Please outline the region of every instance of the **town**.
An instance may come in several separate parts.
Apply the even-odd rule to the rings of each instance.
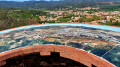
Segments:
[[[1,9],[0,14],[0,21],[3,21],[0,24],[0,30],[3,30],[16,27],[30,25],[42,24],[47,23],[75,23],[85,24],[102,25],[106,25],[111,26],[120,27],[120,13],[119,9],[117,10],[112,10],[114,11],[108,10],[104,10],[99,7],[86,7],[82,8],[76,8],[74,11],[73,9],[69,10],[46,10],[34,9],[30,10],[20,9],[13,8],[15,9],[8,8],[10,9],[4,9],[0,8]],[[11,23],[12,21],[12,25]]]
[[[48,13],[46,14],[49,14],[49,16],[43,15],[44,16],[39,16],[39,17],[41,21],[41,22],[50,23],[74,23],[72,22],[77,23],[92,24],[96,24],[94,25],[101,24],[107,24],[105,25],[110,24],[114,23],[112,24],[116,23],[120,24],[120,11],[91,11],[93,10],[91,9],[96,10],[100,8],[95,8],[88,7],[84,8],[81,8],[81,12],[80,10],[76,11],[72,10],[66,11],[44,11]]]

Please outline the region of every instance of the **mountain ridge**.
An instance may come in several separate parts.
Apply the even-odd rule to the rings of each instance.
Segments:
[[[50,0],[52,1],[46,1],[42,0],[40,1],[26,1],[22,2],[8,1],[0,1],[0,7],[7,7],[16,8],[20,8],[31,9],[29,8],[33,9],[31,8],[39,9],[43,8],[47,9],[51,8],[49,9],[53,8],[51,9],[56,8],[56,9],[59,8],[57,9],[61,8],[65,8],[71,6],[80,8],[78,7],[84,7],[91,6],[89,7],[94,6],[96,6],[97,3],[95,2],[111,2],[120,1],[118,0],[64,0],[56,1]]]

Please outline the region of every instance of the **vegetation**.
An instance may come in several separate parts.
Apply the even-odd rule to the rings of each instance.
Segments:
[[[68,15],[70,16],[66,16],[56,19],[61,22],[66,22],[71,20],[72,15]]]
[[[30,1],[26,2],[28,1],[22,2],[16,2],[8,1],[10,2],[0,1],[0,6],[3,7],[8,7],[17,8],[32,9],[39,9],[54,10],[59,10],[68,8],[69,10],[77,8],[92,7],[96,6],[99,5],[97,6],[106,5],[111,5],[108,3],[100,3],[100,4],[92,0],[87,1],[85,0],[74,0],[76,1],[70,0],[64,0],[60,1],[48,1],[50,2],[44,1],[36,1],[38,2],[34,1]],[[95,0],[98,1],[100,0]]]
[[[80,17],[79,22],[88,22],[98,20],[100,20],[100,16],[96,16],[95,15],[91,16],[91,18],[86,18],[86,16],[81,16],[81,19]]]
[[[105,23],[99,22],[98,23],[105,25],[116,26],[120,26],[120,22],[117,21],[115,22],[110,21]]]
[[[115,11],[120,10],[120,5],[108,5],[104,6],[106,5],[101,5],[100,8],[100,10],[107,11]]]
[[[70,20],[70,18],[63,17],[58,19],[60,22],[66,22]]]
[[[66,15],[57,19],[58,20],[45,21],[41,21],[39,17],[40,16],[46,16],[48,19],[49,17],[56,18],[57,16],[58,15],[50,14],[49,14],[42,10],[61,10],[65,11],[68,10],[72,10],[77,12],[78,11],[88,11],[89,14],[96,12],[97,12],[100,10],[104,11],[108,11],[119,10],[120,6],[118,3],[114,2],[112,2],[116,4],[114,5],[110,5],[108,1],[108,3],[97,2],[91,1],[86,2],[77,0],[76,1],[70,0],[65,0],[63,1],[49,1],[51,2],[44,1],[34,2],[36,1],[24,2],[8,2],[0,1],[0,7],[1,5],[0,10],[0,30],[4,30],[5,29],[17,27],[26,25],[35,24],[41,24],[46,22],[51,23],[65,22],[69,21],[73,18],[79,16],[71,15]],[[82,16],[81,14],[81,18],[78,20],[71,20],[74,22],[89,22],[93,21],[100,20],[100,16],[98,16],[92,15],[92,18],[87,18],[86,16]],[[104,23],[99,22],[100,24],[116,26],[120,26],[120,22],[116,21],[118,22],[114,22],[108,21],[110,22]],[[100,8],[98,11],[98,9],[82,10],[78,10],[75,8],[83,8],[86,7],[100,7]],[[12,4],[15,3],[14,5]],[[106,19],[105,17],[104,19]]]
[[[0,30],[4,30],[5,29],[17,27],[26,25],[35,24],[39,24],[40,22],[39,16],[42,15],[46,15],[47,13],[43,11],[39,11],[33,10],[35,11],[31,10],[27,11],[28,10],[19,10],[21,9],[16,10],[12,9],[13,10],[2,9],[0,12]]]

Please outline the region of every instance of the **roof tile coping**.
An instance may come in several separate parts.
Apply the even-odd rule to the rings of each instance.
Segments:
[[[25,54],[34,53],[36,48],[38,48],[38,51],[36,52],[40,52],[40,51],[44,52],[44,49],[46,52],[51,51],[49,52],[54,52],[56,51],[52,49],[50,49],[52,46],[54,48],[55,49],[56,47],[60,48],[58,47],[64,47],[66,48],[70,47],[70,49],[74,49],[82,51],[84,51],[83,53],[82,54],[84,53],[85,55],[86,54],[88,62],[89,62],[96,65],[96,66],[101,67],[103,66],[101,65],[106,65],[106,64],[110,66],[111,67],[117,67],[103,58],[90,53],[82,49],[75,48],[68,46],[61,45],[33,45],[35,46],[30,46],[22,47],[7,51],[3,52],[1,52],[0,57],[0,61],[5,61],[7,59],[14,57],[18,55],[24,55]],[[46,51],[45,49],[47,49],[45,47],[47,46],[48,50]],[[41,50],[39,48],[40,46]],[[51,46],[51,47],[49,47],[48,46]],[[86,52],[85,54],[84,52],[85,52]]]

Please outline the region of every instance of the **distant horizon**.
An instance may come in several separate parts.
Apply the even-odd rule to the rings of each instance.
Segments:
[[[0,0],[1,1],[12,1],[19,2],[30,1],[61,1],[59,0]]]

